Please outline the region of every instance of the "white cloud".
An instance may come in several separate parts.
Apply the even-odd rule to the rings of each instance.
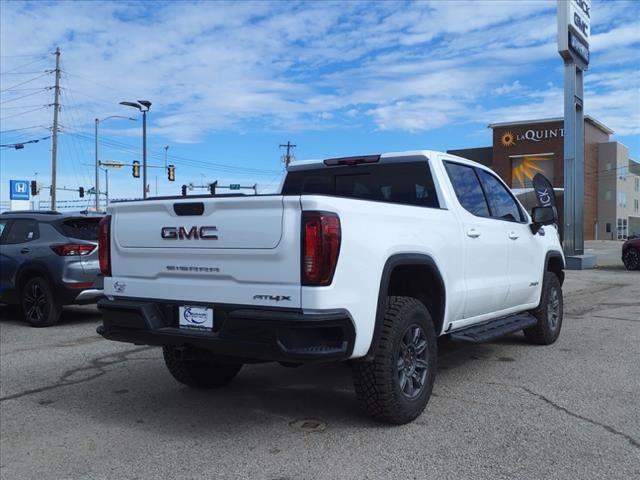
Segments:
[[[2,55],[39,54],[60,45],[63,52],[63,124],[80,130],[89,127],[94,117],[125,113],[118,101],[147,98],[153,101],[150,131],[172,142],[199,142],[209,131],[244,131],[250,124],[271,129],[326,129],[369,118],[376,128],[424,131],[453,123],[518,116],[557,115],[562,107],[555,90],[543,88],[536,99],[529,72],[540,75],[539,63],[555,58],[561,69],[555,45],[555,1],[518,2],[516,9],[501,1],[461,2],[332,2],[298,3],[237,2],[136,4],[124,3],[3,3],[0,21]],[[636,53],[640,30],[637,22],[599,27],[593,41],[594,56],[601,65],[618,64]],[[633,118],[633,91],[624,86],[621,76],[603,79],[607,71],[595,72],[602,80],[591,82],[593,95],[604,93],[601,100],[589,101],[604,118]],[[2,130],[49,122],[50,109],[3,121]],[[507,96],[512,105],[495,107],[495,96]],[[614,102],[617,91],[631,102],[625,107]],[[609,3],[608,10],[623,10],[626,4]],[[122,135],[139,135],[138,127],[124,130]],[[2,59],[3,70],[16,65],[15,61]],[[39,85],[50,85],[52,79],[46,76]],[[607,23],[617,17],[607,14]]]

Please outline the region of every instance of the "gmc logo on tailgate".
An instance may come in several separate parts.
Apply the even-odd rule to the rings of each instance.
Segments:
[[[163,239],[180,240],[193,240],[197,239],[210,240],[216,240],[218,239],[216,226],[202,226],[200,227],[194,226],[187,230],[187,227],[161,227],[161,236]]]

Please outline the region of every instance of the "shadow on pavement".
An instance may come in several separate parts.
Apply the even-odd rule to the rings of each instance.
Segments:
[[[150,347],[135,347],[127,345],[124,349],[91,359],[87,364],[60,374],[57,384],[34,393],[30,400],[48,408],[71,410],[87,418],[100,418],[100,423],[119,425],[178,436],[209,435],[213,432],[235,435],[248,434],[252,429],[269,428],[275,423],[289,429],[300,429],[299,425],[331,425],[333,429],[357,427],[364,428],[392,428],[367,418],[358,407],[353,389],[350,367],[347,363],[306,365],[296,368],[286,368],[276,363],[247,365],[229,386],[216,390],[193,390],[176,382],[166,370],[159,349]],[[511,358],[499,357],[501,346],[492,344],[474,345],[452,342],[445,339],[439,342],[439,381],[456,374],[455,370],[475,360],[490,359],[515,361]],[[514,336],[503,342],[525,343]]]
[[[95,322],[99,320],[101,315],[95,305],[88,305],[78,306],[64,306],[58,325],[66,324]],[[0,305],[0,321],[10,323],[21,324],[26,327],[29,325],[24,321],[20,307],[11,305]]]

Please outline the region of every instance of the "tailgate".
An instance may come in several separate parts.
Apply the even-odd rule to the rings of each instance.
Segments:
[[[154,200],[115,204],[112,209],[112,233],[111,246],[112,278],[105,282],[105,294],[129,297],[174,300],[195,303],[218,303],[244,305],[262,305],[300,308],[300,197],[266,196],[237,197],[215,197],[195,199]]]

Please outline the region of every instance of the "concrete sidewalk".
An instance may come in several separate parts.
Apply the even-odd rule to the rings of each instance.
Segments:
[[[592,240],[590,241],[585,241],[585,253],[595,255],[598,259],[597,264],[599,268],[607,268],[616,267],[624,270],[624,266],[621,259],[621,254],[623,241],[602,240]]]

